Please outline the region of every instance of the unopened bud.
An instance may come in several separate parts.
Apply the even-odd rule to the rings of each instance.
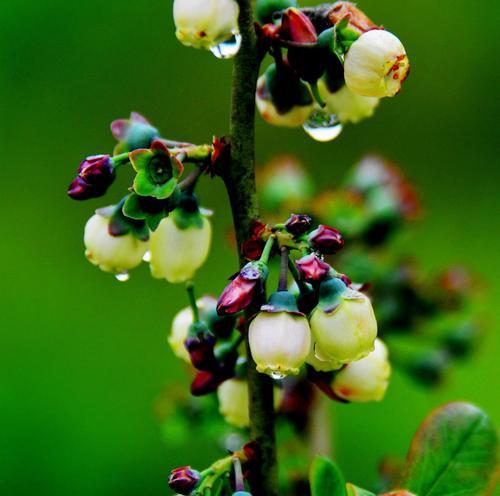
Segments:
[[[303,257],[295,262],[300,273],[304,280],[311,282],[319,282],[322,280],[330,273],[331,269],[330,265],[323,261],[319,258],[313,253]]]
[[[78,177],[69,185],[68,194],[71,198],[78,200],[84,200],[103,196],[116,177],[112,161],[109,155],[98,155],[88,157],[81,163],[78,169]]]
[[[300,214],[292,214],[290,218],[285,223],[286,230],[290,233],[295,236],[299,236],[309,231],[311,227],[312,223],[312,219],[308,215]]]
[[[199,472],[193,469],[189,466],[185,466],[172,470],[170,475],[168,484],[171,489],[179,494],[184,495],[190,495],[200,481],[200,476]]]
[[[286,10],[283,14],[281,23],[280,34],[283,39],[298,43],[316,43],[317,39],[316,29],[308,17],[298,9],[291,7]]]
[[[262,285],[267,277],[267,267],[263,264],[259,262],[250,262],[240,271],[239,275],[230,282],[226,287],[220,297],[217,304],[217,311],[220,315],[229,314],[233,314],[242,311],[251,305],[254,300],[262,293]]]
[[[309,241],[314,249],[323,254],[334,254],[342,248],[344,244],[344,240],[341,234],[337,229],[320,224],[316,230],[309,234]]]

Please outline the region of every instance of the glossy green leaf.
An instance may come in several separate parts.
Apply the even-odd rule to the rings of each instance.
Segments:
[[[375,494],[371,492],[361,488],[353,485],[353,484],[348,483],[346,487],[346,493],[344,493],[348,496],[375,496]]]
[[[495,429],[487,415],[478,408],[468,403],[457,402],[448,404],[436,410],[426,419],[413,439],[408,458],[407,478],[403,486],[419,496],[478,496],[485,494],[497,465],[497,437]]]
[[[312,464],[310,471],[310,480],[311,496],[326,496],[330,495],[335,496],[347,496],[344,478],[340,470],[334,462],[324,457],[316,457]]]

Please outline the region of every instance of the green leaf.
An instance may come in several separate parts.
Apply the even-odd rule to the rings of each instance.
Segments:
[[[348,483],[346,487],[346,496],[375,496],[375,494],[371,492],[361,488],[353,485],[353,484]]]
[[[421,496],[477,496],[484,494],[494,474],[497,464],[497,445],[498,441],[495,429],[487,415],[478,408],[468,403],[456,402],[446,405],[432,412],[423,423],[414,437],[408,456],[407,476],[403,484],[408,490]]]
[[[309,477],[312,496],[347,496],[344,478],[340,470],[334,462],[324,457],[316,457],[312,464]]]

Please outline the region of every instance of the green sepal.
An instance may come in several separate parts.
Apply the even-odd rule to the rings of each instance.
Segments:
[[[177,208],[172,212],[172,218],[179,229],[184,230],[190,228],[202,229],[204,224],[203,221],[203,216],[200,211],[198,202],[194,194],[190,193],[185,193],[180,196],[177,204]]]
[[[309,479],[311,492],[311,496],[324,496],[328,495],[343,496],[347,495],[346,491],[345,480],[342,473],[336,464],[328,458],[317,456],[312,463],[309,474]]]
[[[347,291],[347,287],[341,279],[337,278],[332,278],[324,281],[320,284],[319,291],[319,295],[318,308],[327,313],[333,312],[340,304],[342,300],[342,295]]]
[[[212,335],[207,325],[204,321],[200,320],[199,322],[193,322],[189,327],[187,338],[195,338],[207,336],[211,336]]]
[[[135,192],[128,195],[123,205],[123,214],[127,217],[137,220],[144,220],[151,231],[155,231],[162,219],[168,216],[170,212],[174,209],[178,200],[180,193],[177,187],[177,191],[167,199],[163,200],[159,200],[153,197],[148,197],[137,195]]]
[[[126,216],[122,213],[122,210],[125,199],[122,199],[118,205],[103,208],[96,210],[96,214],[109,218],[109,233],[113,236],[121,236],[130,234],[142,241],[147,241],[149,238],[150,232],[144,220],[133,219]]]
[[[215,347],[214,352],[215,356],[218,361],[224,361],[226,358],[234,353],[242,342],[242,337],[240,333],[236,333],[232,338],[223,340],[219,339]]]
[[[255,10],[255,15],[258,22],[262,24],[273,23],[273,14],[284,10],[290,7],[297,7],[297,0],[257,0]]]
[[[267,303],[261,307],[261,311],[270,313],[274,313],[285,312],[295,315],[303,316],[304,314],[299,311],[297,304],[297,300],[295,296],[289,291],[275,291],[270,297]]]

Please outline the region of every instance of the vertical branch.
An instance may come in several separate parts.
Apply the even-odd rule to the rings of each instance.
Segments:
[[[244,263],[241,253],[241,245],[249,237],[252,220],[257,218],[258,212],[256,192],[254,163],[255,159],[255,94],[260,62],[260,58],[254,24],[251,0],[237,0],[240,8],[238,23],[242,40],[240,49],[234,60],[232,83],[232,100],[230,130],[231,150],[231,166],[221,173],[227,190],[231,207],[240,260],[240,264]],[[252,479],[252,490],[255,495],[278,496],[278,483],[274,423],[273,384],[271,378],[257,372],[250,353],[248,339],[246,339],[246,349],[249,362],[248,375],[251,438],[258,443],[260,454],[260,462],[257,468],[258,472]]]

